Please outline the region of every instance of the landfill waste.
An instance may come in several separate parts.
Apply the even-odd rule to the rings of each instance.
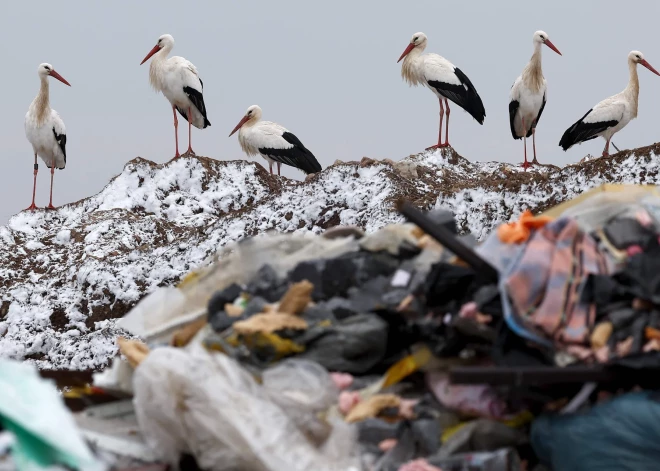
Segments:
[[[109,367],[81,385],[79,375],[62,393],[68,406],[79,408],[74,415],[78,432],[89,444],[97,460],[118,469],[286,470],[460,471],[629,470],[654,469],[660,457],[660,255],[660,195],[655,188],[606,185],[538,215],[523,211],[518,220],[502,224],[480,243],[468,235],[459,235],[451,212],[438,209],[424,213],[405,201],[397,206],[407,221],[368,234],[354,227],[337,227],[322,235],[270,234],[252,237],[222,249],[212,264],[191,273],[176,286],[160,288],[142,300],[119,322],[127,335],[116,339],[120,352]],[[66,461],[68,467],[83,469],[80,462]]]
[[[5,430],[11,434],[10,443],[4,450],[0,449],[0,462],[4,461],[3,457],[10,456],[16,469],[20,471],[32,471],[49,469],[54,466],[60,466],[89,471],[103,471],[107,468],[104,463],[96,459],[80,434],[70,413],[65,407],[53,382],[41,378],[34,366],[10,360],[0,359],[0,431]]]

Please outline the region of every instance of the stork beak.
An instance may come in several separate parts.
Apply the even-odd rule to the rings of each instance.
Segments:
[[[397,63],[399,62],[406,56],[410,53],[415,46],[415,44],[411,43],[410,43],[404,51],[398,60]]]
[[[249,119],[250,118],[246,115],[245,115],[232,131],[228,137],[230,137],[242,127]]]
[[[157,45],[152,48],[152,49],[142,61],[140,64],[141,65],[144,63],[157,52],[161,49],[160,48],[159,45]]]
[[[642,65],[657,75],[660,75],[660,73],[655,69],[644,59],[640,61],[641,66]]]
[[[70,86],[71,86],[69,82],[65,79],[58,73],[54,70],[51,70],[49,74],[49,75],[65,84],[65,85]]]
[[[549,39],[546,39],[544,42],[546,46],[547,46],[552,50],[561,56],[562,55],[561,53]]]

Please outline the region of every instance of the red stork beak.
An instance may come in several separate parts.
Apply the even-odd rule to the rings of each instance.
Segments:
[[[69,82],[65,79],[58,73],[54,70],[51,70],[49,74],[49,75],[65,84],[65,85],[70,86],[71,86]]]
[[[150,58],[157,52],[161,49],[160,48],[159,45],[155,45],[150,51],[142,61],[140,64],[141,65],[147,61]]]
[[[643,58],[640,62],[641,66],[642,65],[657,75],[660,75],[660,73],[655,69],[644,59]]]
[[[245,115],[236,126],[232,131],[228,137],[230,137],[242,127],[249,119],[250,118],[246,115]]]
[[[404,51],[398,60],[397,63],[399,62],[406,56],[410,53],[415,46],[415,44],[411,43],[410,43]]]
[[[547,46],[552,50],[561,56],[562,55],[561,53],[549,39],[546,39],[544,42],[546,46]]]

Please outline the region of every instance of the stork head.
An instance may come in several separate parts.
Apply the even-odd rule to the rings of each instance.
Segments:
[[[257,105],[251,105],[247,110],[243,117],[232,131],[229,136],[230,137],[236,132],[244,125],[249,122],[250,123],[254,123],[259,120],[260,120],[262,116],[262,112],[261,108]]]
[[[56,79],[68,86],[71,86],[69,82],[63,78],[60,74],[56,72],[51,64],[47,63],[43,63],[38,66],[38,75],[44,80],[47,76],[51,76]]]
[[[634,50],[629,53],[628,58],[629,62],[631,62],[642,65],[657,75],[660,75],[660,73],[654,68],[644,59],[644,55],[639,51]]]
[[[534,33],[533,37],[533,41],[535,45],[539,45],[544,44],[558,54],[562,55],[561,53],[554,45],[549,39],[548,34],[543,31],[539,30]]]
[[[417,48],[418,50],[422,51],[426,48],[427,42],[427,36],[421,32],[416,32],[412,37],[409,44],[400,57],[397,62],[399,62],[407,56],[412,50]]]
[[[173,37],[169,34],[164,34],[158,38],[157,44],[151,49],[147,55],[140,64],[141,65],[146,62],[149,58],[158,52],[162,49],[167,48],[168,51],[172,49],[174,45],[174,41]]]

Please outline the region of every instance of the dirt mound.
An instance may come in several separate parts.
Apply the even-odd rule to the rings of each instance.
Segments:
[[[660,144],[622,152],[608,158],[590,160],[562,168],[544,165],[524,173],[520,167],[497,163],[471,163],[450,149],[413,155],[398,162],[363,159],[359,162],[338,162],[301,182],[272,176],[255,161],[218,161],[204,157],[184,157],[161,165],[136,157],[98,194],[52,211],[21,212],[10,219],[8,225],[0,228],[0,355],[33,361],[43,368],[95,369],[103,365],[117,351],[113,341],[117,332],[113,320],[125,314],[137,301],[157,287],[171,284],[191,269],[205,263],[209,256],[227,243],[270,230],[286,232],[305,231],[319,233],[335,225],[357,225],[369,232],[402,218],[393,210],[393,203],[402,196],[425,208],[444,206],[453,210],[461,229],[482,238],[498,224],[518,215],[523,209],[542,210],[605,182],[658,183]]]

